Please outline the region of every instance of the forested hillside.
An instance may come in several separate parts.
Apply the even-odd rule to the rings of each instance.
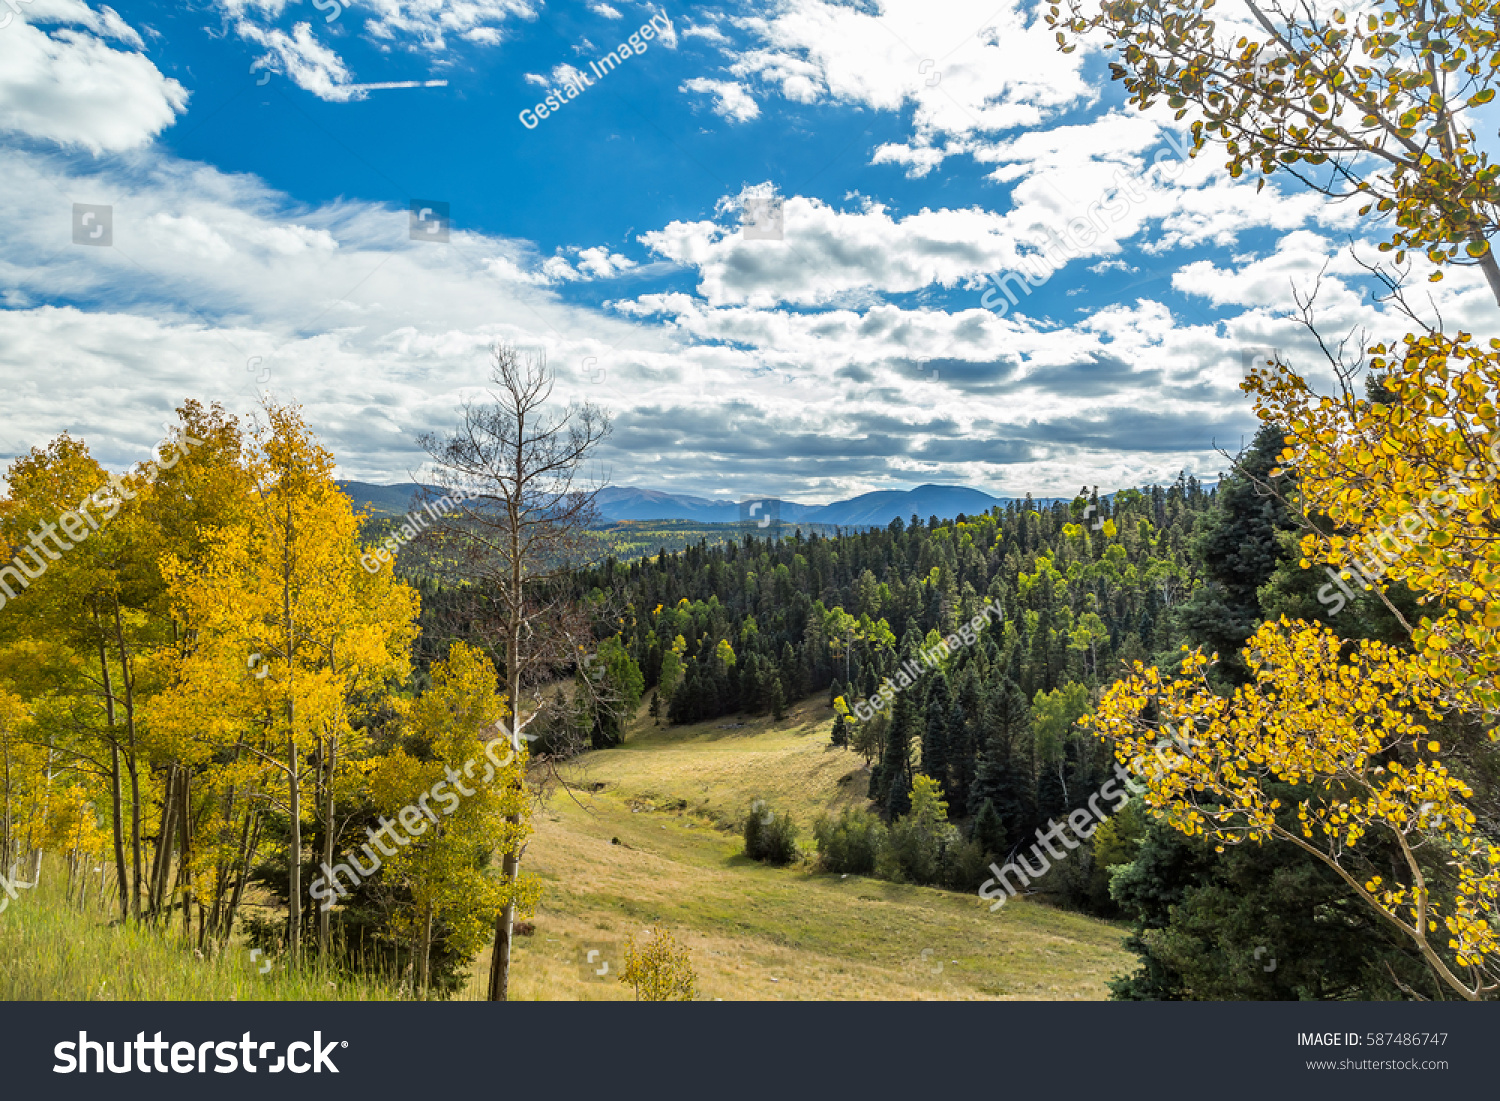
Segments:
[[[844,713],[832,734],[871,763],[872,816],[853,813],[817,829],[823,865],[972,891],[991,871],[1084,803],[1117,773],[1110,749],[1077,722],[1134,661],[1175,668],[1185,644],[1225,656],[1213,677],[1227,690],[1244,677],[1238,651],[1263,619],[1289,614],[1317,620],[1325,610],[1313,596],[1323,578],[1299,568],[1291,520],[1279,495],[1290,488],[1273,470],[1282,434],[1266,428],[1215,491],[1184,477],[1175,483],[1033,508],[1028,501],[981,515],[896,521],[883,531],[697,547],[624,566],[611,560],[578,576],[578,587],[618,630],[601,642],[597,664],[631,702],[646,695],[659,722],[686,723],[739,713],[776,713],[802,694],[827,692]],[[1115,983],[1119,997],[1400,997],[1402,984],[1423,981],[1421,964],[1372,915],[1351,907],[1346,888],[1319,862],[1293,850],[1249,846],[1222,853],[1165,828],[1134,798],[1038,883],[1058,902],[1133,922],[1142,971]],[[1362,593],[1339,623],[1366,637],[1397,637],[1395,618]],[[610,717],[578,708],[599,747],[618,736]],[[988,604],[1001,610],[969,645],[957,633]],[[866,722],[857,716],[884,685],[893,702]]]

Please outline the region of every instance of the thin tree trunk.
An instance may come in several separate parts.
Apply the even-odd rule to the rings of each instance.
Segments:
[[[184,769],[179,786],[181,805],[178,815],[180,830],[178,887],[182,900],[184,937],[190,943],[192,938],[192,919],[193,885],[191,862],[191,775]]]
[[[334,834],[335,802],[334,783],[338,747],[336,735],[329,733],[325,765],[324,786],[325,792],[324,819],[323,859],[325,867],[333,867],[335,841]],[[331,908],[321,907],[318,916],[318,932],[319,956],[327,958],[331,951]]]
[[[122,616],[117,596],[114,601],[114,617],[116,638],[122,665],[122,686],[124,690],[125,715],[128,740],[127,766],[130,774],[132,802],[131,815],[132,864],[131,909],[134,917],[139,921],[141,914],[142,865],[143,861],[140,791],[136,745],[136,728],[133,695],[133,680],[130,670],[129,656],[124,639]]]
[[[7,873],[11,863],[12,833],[12,806],[11,801],[12,783],[11,776],[10,737],[7,731],[4,743],[4,800],[3,817],[0,817],[0,873]]]
[[[429,902],[426,907],[423,929],[420,940],[418,958],[418,985],[419,997],[426,1000],[430,978],[430,954],[434,916],[433,905]]]
[[[1492,294],[1495,298],[1496,304],[1500,306],[1500,262],[1497,262],[1493,249],[1488,249],[1479,260],[1479,267],[1485,276]],[[1476,241],[1483,243],[1484,238],[1475,238]]]
[[[283,605],[286,670],[286,706],[290,831],[288,861],[288,927],[290,962],[294,968],[300,964],[302,920],[301,899],[301,867],[302,863],[300,765],[296,734],[296,717],[294,697],[295,640],[291,601],[291,548],[295,537],[289,496],[286,505],[286,540],[283,551]]]
[[[124,851],[123,798],[120,753],[119,744],[114,732],[116,724],[115,700],[102,629],[98,636],[98,649],[106,710],[106,717],[111,755],[111,782],[113,839],[116,862],[116,879],[122,885],[127,877]],[[129,909],[121,890],[121,920],[129,918]],[[99,618],[97,607],[93,610],[97,627]],[[101,884],[101,899],[104,894]]]
[[[167,895],[167,884],[170,877],[171,856],[176,824],[177,801],[176,792],[178,770],[174,762],[168,769],[165,782],[156,849],[150,875],[148,905],[151,912],[157,914],[169,907]]]
[[[67,900],[72,903],[75,886],[75,881],[79,867],[79,845],[81,837],[83,821],[81,815],[75,831],[74,841],[70,851],[68,860],[69,871],[66,895]]]
[[[248,877],[250,869],[258,844],[261,828],[261,822],[259,816],[251,812],[247,814],[247,833],[245,846],[242,850],[241,859],[230,903],[226,911],[222,934],[222,939],[227,941],[232,932],[233,925]],[[254,817],[253,832],[249,828]]]
[[[523,577],[521,552],[520,517],[513,502],[510,507],[511,565],[512,569],[509,622],[507,626],[507,658],[506,677],[509,696],[511,751],[519,754],[520,706],[520,645],[521,617],[525,607],[522,598]],[[497,922],[489,995],[491,1001],[508,1001],[511,953],[516,911],[515,893],[520,867],[520,851],[516,846],[506,853],[502,868],[503,878],[510,892]],[[518,484],[523,465],[518,442],[516,463]],[[514,827],[522,824],[519,811],[507,819]],[[523,436],[518,427],[517,440]]]

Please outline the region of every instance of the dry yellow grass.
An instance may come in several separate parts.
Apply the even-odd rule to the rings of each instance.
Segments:
[[[815,872],[810,865],[776,870],[740,856],[739,820],[757,796],[796,819],[810,850],[812,822],[825,811],[863,802],[869,776],[857,755],[827,745],[832,713],[818,701],[805,701],[778,724],[763,717],[726,730],[727,720],[660,730],[638,720],[622,748],[587,755],[574,772],[574,781],[598,789],[557,795],[539,815],[525,863],[547,883],[533,936],[517,939],[512,995],[521,999],[593,1000],[630,998],[628,988],[584,969],[585,953],[592,947],[607,954],[651,922],[664,923],[691,949],[703,997],[726,999],[1089,999],[1106,997],[1106,980],[1134,967],[1116,926],[1016,898],[995,915],[976,896]],[[488,956],[479,961],[467,996],[481,996]]]

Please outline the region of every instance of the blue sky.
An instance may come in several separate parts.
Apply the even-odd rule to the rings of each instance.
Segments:
[[[1181,468],[1212,480],[1256,425],[1239,385],[1246,359],[1277,349],[1314,377],[1321,369],[1308,336],[1286,312],[1323,271],[1318,318],[1329,333],[1387,326],[1348,253],[1349,242],[1372,253],[1349,209],[1280,181],[1262,191],[1226,180],[1212,154],[1182,165],[1167,142],[1172,120],[1125,107],[1097,47],[1061,55],[1032,3],[781,0],[707,6],[515,0],[207,0],[188,4],[21,0],[0,33],[0,222],[0,370],[7,398],[0,454],[13,457],[67,430],[114,468],[144,456],[183,397],[215,400],[248,415],[264,397],[298,402],[349,478],[391,482],[420,474],[416,435],[451,425],[458,402],[484,388],[489,346],[503,340],[549,357],[561,397],[608,406],[617,427],[602,456],[610,481],[715,496],[776,495],[809,502],[935,481],[1047,496],[1171,479]],[[652,41],[531,129],[518,116],[655,19]],[[991,283],[1090,212],[1107,233],[1080,230],[1011,304]],[[1480,280],[1461,270],[1437,288],[1447,318],[1489,317]],[[409,208],[414,199],[450,204],[447,242],[412,240]],[[73,244],[75,202],[110,207],[111,245]],[[781,236],[759,240],[741,228],[745,208],[780,201]]]

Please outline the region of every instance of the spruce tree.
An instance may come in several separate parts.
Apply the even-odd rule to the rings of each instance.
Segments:
[[[969,812],[976,815],[986,803],[992,802],[1009,836],[1021,836],[1028,832],[1035,816],[1035,800],[1030,777],[1030,710],[1018,686],[1008,678],[1004,678],[990,699],[985,720],[989,733],[970,794]]]
[[[970,838],[979,848],[986,862],[1002,862],[1008,853],[1008,839],[1004,825],[992,801],[986,799],[974,820],[971,830]]]
[[[948,778],[947,771],[950,716],[950,693],[947,679],[941,673],[933,679],[929,692],[921,743],[921,771],[936,781],[946,796]]]
[[[1172,614],[1173,626],[1191,643],[1219,653],[1222,664],[1215,673],[1230,683],[1242,683],[1248,674],[1238,651],[1263,619],[1258,591],[1271,577],[1284,553],[1278,533],[1296,528],[1296,522],[1283,502],[1265,488],[1268,484],[1285,482],[1285,478],[1272,479],[1269,472],[1278,465],[1285,434],[1275,426],[1264,424],[1236,464],[1236,469],[1222,480],[1211,507],[1202,517],[1190,545],[1190,556],[1199,563],[1206,579]]]

